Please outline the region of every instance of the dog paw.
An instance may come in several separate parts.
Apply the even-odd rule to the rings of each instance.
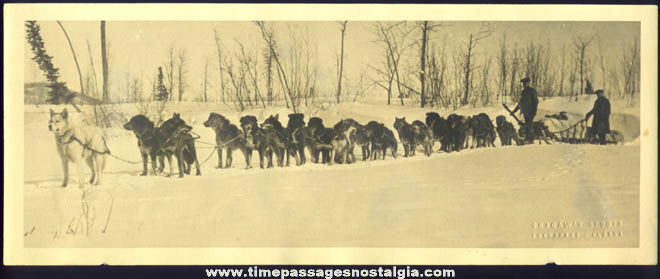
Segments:
[[[61,184],[61,187],[67,187],[67,182],[65,182]]]
[[[148,173],[144,172],[139,175],[141,176],[146,176],[147,174]],[[155,173],[155,172],[154,171],[154,173]]]

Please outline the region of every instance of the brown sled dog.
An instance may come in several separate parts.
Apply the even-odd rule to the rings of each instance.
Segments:
[[[370,140],[367,135],[366,131],[366,127],[360,124],[356,121],[350,118],[348,118],[339,121],[334,127],[334,128],[337,133],[344,134],[346,138],[348,138],[349,143],[348,158],[350,162],[356,162],[354,151],[355,146],[360,146],[362,153],[362,160],[365,161],[369,158],[370,154],[369,143],[370,145]]]
[[[507,121],[505,115],[500,115],[496,117],[497,130],[502,146],[506,146],[511,145],[515,142],[516,145],[522,145],[522,141],[519,139],[515,129],[512,123]]]
[[[376,160],[380,156],[384,160],[386,156],[387,149],[390,149],[392,155],[396,160],[397,156],[397,151],[398,145],[393,132],[381,123],[374,121],[370,121],[366,126],[366,134],[370,141],[371,151],[371,160]]]
[[[285,154],[287,150],[286,132],[286,128],[284,128],[279,120],[279,114],[274,115],[270,115],[261,125],[261,134],[265,144],[267,153],[265,154],[268,160],[268,167],[272,167],[272,156],[274,152],[275,154],[277,163],[279,167],[284,167],[284,160]]]
[[[336,160],[340,163],[346,163],[349,149],[349,143],[348,139],[344,134],[338,133],[335,129],[326,127],[324,125],[321,118],[315,117],[311,117],[308,122],[308,127],[310,131],[312,140],[310,140],[314,146],[315,152],[317,154],[312,154],[313,158],[321,159],[318,153],[320,152],[323,156],[321,161],[319,162],[333,165]]]
[[[63,168],[64,176],[62,187],[66,187],[69,179],[69,162],[73,162],[77,166],[77,170],[79,186],[83,187],[84,183],[82,163],[85,162],[92,172],[89,181],[90,184],[96,185],[100,184],[102,174],[105,164],[105,154],[109,153],[104,136],[100,129],[95,127],[73,126],[69,123],[69,118],[66,108],[60,113],[56,113],[51,108],[50,113],[49,130],[54,133],[57,145],[57,150],[61,160]]]
[[[233,160],[233,150],[240,149],[243,153],[246,160],[246,168],[250,166],[249,160],[250,160],[249,156],[247,152],[245,139],[238,127],[230,123],[230,121],[220,114],[211,112],[207,120],[203,123],[205,127],[213,128],[215,132],[218,158],[218,168],[223,168],[222,160],[223,148],[226,152],[226,163],[224,168],[230,168]]]
[[[155,130],[155,136],[157,140],[157,144],[156,148],[151,150],[152,156],[158,156],[162,155],[168,158],[170,169],[168,176],[172,176],[172,165],[171,156],[175,155],[178,163],[179,177],[183,177],[184,173],[190,174],[191,166],[194,163],[196,167],[196,175],[201,175],[200,167],[197,159],[194,139],[190,134],[192,127],[188,125],[180,118],[180,114],[174,113],[172,118],[169,119]],[[163,166],[163,160],[160,158],[161,166]]]
[[[155,131],[154,123],[145,116],[143,115],[134,115],[128,122],[123,125],[124,129],[131,131],[134,133],[138,141],[138,146],[143,162],[143,172],[139,175],[143,176],[147,175],[147,168],[149,159],[151,159],[152,172],[154,175],[162,171],[163,163],[163,157],[161,153],[158,157],[155,151],[157,145],[157,140],[154,133]],[[161,169],[158,169],[157,164],[157,157],[161,162]]]
[[[416,147],[419,144],[423,145],[426,156],[430,156],[432,152],[432,146],[433,140],[431,132],[423,122],[419,121],[415,121],[412,125],[406,122],[405,117],[401,118],[396,117],[393,126],[398,132],[400,141],[401,141],[404,148],[404,157],[414,156]]]

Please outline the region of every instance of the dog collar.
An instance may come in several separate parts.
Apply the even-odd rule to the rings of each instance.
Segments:
[[[73,132],[69,128],[64,134],[60,136],[56,136],[57,140],[61,143],[64,144],[69,144],[73,142],[74,141]],[[65,140],[66,138],[66,142]]]

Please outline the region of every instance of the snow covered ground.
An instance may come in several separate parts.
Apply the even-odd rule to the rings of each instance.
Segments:
[[[640,147],[634,136],[635,109],[621,109],[621,117],[634,124],[612,120],[612,129],[626,130],[628,144],[615,146],[552,144],[487,148],[450,153],[436,153],[429,157],[402,158],[329,166],[309,163],[301,167],[246,170],[241,153],[235,150],[233,169],[216,169],[217,159],[215,153],[202,168],[202,177],[188,176],[182,179],[159,176],[140,177],[141,165],[131,165],[108,157],[103,185],[88,188],[84,200],[81,191],[74,182],[67,188],[60,188],[62,173],[53,138],[47,128],[49,106],[25,106],[25,158],[24,213],[25,247],[255,247],[259,246],[308,247],[630,247],[639,245],[639,191]],[[365,102],[305,108],[306,118],[313,114],[322,117],[327,126],[349,117],[365,123],[370,120],[380,121],[391,127],[395,116],[423,120],[426,111],[412,106],[384,105],[374,102]],[[228,107],[216,104],[184,103],[167,106],[165,114],[177,111],[205,141],[214,141],[214,132],[201,124],[211,111],[222,113],[234,123],[244,114],[256,115],[260,121],[270,114],[279,113],[283,123],[289,111],[283,108],[253,109],[240,114]],[[139,159],[135,136],[119,128],[106,129],[109,147],[115,155],[131,160]],[[562,110],[583,115],[590,109],[594,101],[586,98],[578,104],[562,105],[562,100],[541,101],[540,110],[554,112]],[[455,112],[462,114],[488,113],[492,119],[505,112],[499,105],[485,108],[462,108]],[[129,118],[139,110],[136,105],[126,104],[117,107]],[[197,144],[199,161],[206,159],[213,150]],[[557,232],[580,233],[578,235],[548,236]],[[552,228],[562,223],[574,225],[570,228]],[[86,204],[88,209],[86,217],[82,210]],[[639,119],[635,130],[639,137]]]

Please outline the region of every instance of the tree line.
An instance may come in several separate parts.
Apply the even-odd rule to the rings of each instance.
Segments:
[[[605,54],[602,39],[594,35],[570,34],[569,43],[559,47],[546,41],[532,41],[520,43],[510,39],[504,31],[496,37],[495,27],[489,23],[483,23],[473,30],[460,34],[457,42],[449,47],[442,31],[449,23],[424,21],[376,22],[362,23],[375,39],[367,43],[378,52],[377,59],[368,63],[366,70],[356,73],[345,73],[345,37],[357,23],[345,21],[337,22],[336,30],[327,30],[327,34],[340,38],[334,73],[328,76],[334,80],[334,88],[319,90],[321,67],[319,63],[318,43],[311,39],[309,30],[291,24],[286,31],[273,28],[273,23],[255,20],[253,32],[259,36],[261,47],[246,47],[245,42],[225,40],[221,31],[213,29],[209,36],[213,38],[215,53],[204,57],[203,68],[190,72],[188,50],[171,43],[161,65],[148,71],[150,87],[144,88],[143,76],[126,72],[123,84],[118,85],[119,90],[111,95],[108,88],[112,57],[106,34],[106,21],[99,22],[101,45],[102,80],[99,93],[91,45],[87,39],[90,67],[87,73],[82,73],[71,39],[61,22],[57,22],[68,42],[79,75],[80,91],[75,93],[59,80],[59,73],[46,51],[37,21],[27,21],[26,26],[26,37],[32,49],[33,59],[48,78],[50,91],[48,103],[74,103],[76,94],[89,96],[100,104],[149,101],[180,102],[190,93],[188,100],[203,102],[222,102],[242,111],[249,108],[283,105],[297,112],[301,107],[321,102],[334,102],[355,101],[369,92],[382,95],[384,103],[405,105],[413,102],[422,107],[442,107],[455,109],[462,106],[480,106],[500,102],[515,102],[520,94],[519,80],[526,75],[542,97],[567,96],[571,100],[603,87],[610,98],[632,101],[639,91],[640,66],[639,37],[630,37],[615,57]],[[189,76],[201,77],[200,92],[190,92]],[[103,115],[102,107],[94,106],[95,114]],[[487,39],[498,44],[483,44]]]

